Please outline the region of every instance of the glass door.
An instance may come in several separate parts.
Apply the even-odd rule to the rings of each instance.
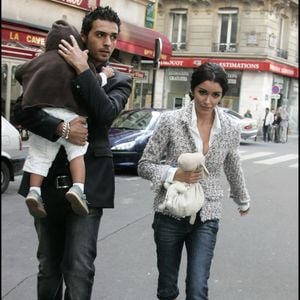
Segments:
[[[16,60],[12,59],[4,58],[3,57],[1,67],[1,114],[9,121],[16,126],[14,119],[13,112],[13,107],[17,99],[22,93],[22,87],[15,78],[15,72],[18,65],[25,62],[25,61]]]

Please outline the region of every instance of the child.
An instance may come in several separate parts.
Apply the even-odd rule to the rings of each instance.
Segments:
[[[66,198],[71,204],[73,211],[80,215],[85,215],[89,213],[84,193],[85,171],[84,155],[88,146],[87,142],[82,146],[75,145],[68,142],[70,131],[69,122],[79,115],[85,116],[85,110],[72,92],[71,81],[76,75],[74,71],[57,52],[61,38],[70,42],[70,35],[74,36],[80,48],[83,49],[83,43],[79,34],[75,27],[62,20],[59,20],[53,23],[52,27],[47,36],[45,52],[32,60],[18,67],[16,71],[15,77],[23,86],[23,102],[24,108],[31,107],[42,107],[44,111],[58,118],[64,120],[62,132],[62,137],[55,142],[51,142],[37,135],[31,133],[29,141],[29,153],[24,165],[23,170],[31,173],[30,178],[30,189],[25,201],[31,215],[35,217],[42,218],[47,216],[41,197],[41,187],[44,177],[46,177],[51,166],[61,146],[64,145],[70,164],[70,169],[73,185],[66,194]],[[109,67],[103,67],[100,74],[102,86],[106,83],[107,79],[114,75],[113,70]],[[96,73],[95,67],[90,65],[91,70]]]

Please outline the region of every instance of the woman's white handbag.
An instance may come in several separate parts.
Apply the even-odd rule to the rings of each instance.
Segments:
[[[166,209],[175,216],[180,217],[185,217],[190,216],[190,223],[194,224],[196,217],[197,212],[200,210],[204,202],[205,196],[202,187],[200,183],[189,184],[184,182],[174,181],[172,184],[166,183],[164,185],[167,190],[166,197],[163,203],[159,205],[160,210]],[[202,168],[204,176],[206,176],[209,174],[204,164],[206,158],[200,153],[184,153],[179,156],[178,161],[178,165],[182,170],[187,171],[199,170]]]

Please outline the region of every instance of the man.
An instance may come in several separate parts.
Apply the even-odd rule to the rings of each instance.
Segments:
[[[252,115],[250,110],[248,109],[244,115],[244,117],[248,118],[252,118]]]
[[[89,214],[85,216],[80,216],[74,213],[65,197],[65,193],[72,184],[65,150],[61,148],[41,188],[42,196],[47,214],[47,218],[34,220],[39,242],[37,255],[39,262],[38,285],[38,300],[56,299],[62,299],[63,280],[66,286],[64,299],[73,300],[87,300],[91,298],[95,270],[94,266],[97,250],[97,237],[103,208],[114,208],[114,177],[112,156],[108,138],[108,129],[113,121],[125,106],[131,91],[132,79],[116,71],[115,76],[108,79],[105,86],[101,88],[102,77],[96,75],[90,70],[87,59],[96,67],[97,73],[107,63],[116,45],[118,35],[120,31],[120,20],[117,14],[109,7],[99,7],[84,17],[82,24],[81,35],[87,49],[83,51],[79,48],[74,38],[71,36],[72,44],[62,40],[58,52],[76,71],[77,76],[73,81],[73,86],[87,110],[87,120],[88,130],[86,126],[86,118],[79,117],[69,123],[68,133],[66,135],[66,124],[61,120],[51,116],[38,108],[22,109],[21,97],[15,106],[15,115],[17,122],[31,131],[53,142],[62,136],[68,139],[73,144],[82,145],[88,140],[89,146],[85,156],[86,172],[85,192],[89,210]],[[29,174],[24,173],[19,193],[25,197],[28,192]]]
[[[274,117],[272,113],[268,107],[265,110],[265,115],[263,125],[263,138],[264,142],[270,142],[271,140],[271,127],[274,120]]]

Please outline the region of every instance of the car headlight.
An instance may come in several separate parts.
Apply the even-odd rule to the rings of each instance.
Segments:
[[[135,143],[135,141],[130,141],[132,142],[128,142],[116,145],[112,147],[111,146],[111,150],[127,150],[133,147]]]

